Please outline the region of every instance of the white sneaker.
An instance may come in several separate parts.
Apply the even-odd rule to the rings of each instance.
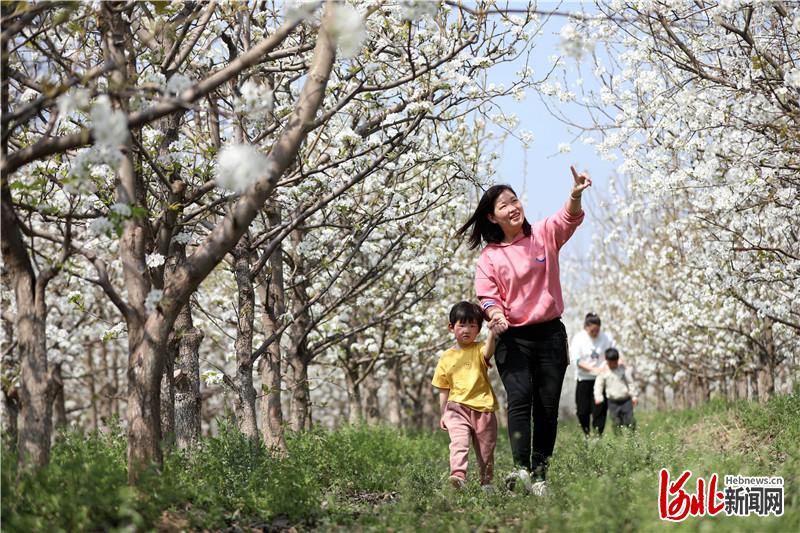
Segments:
[[[505,478],[505,484],[509,491],[514,491],[517,489],[523,490],[525,492],[530,493],[532,489],[530,474],[525,468],[520,468],[513,471]]]
[[[490,484],[486,484],[488,485],[483,485],[481,486],[481,490],[486,494],[493,494],[496,492],[494,486]]]
[[[538,481],[533,483],[529,491],[532,494],[536,496],[546,496],[550,494],[549,488],[546,481]]]

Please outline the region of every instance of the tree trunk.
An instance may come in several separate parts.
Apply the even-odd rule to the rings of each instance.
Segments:
[[[20,364],[19,395],[19,414],[17,424],[18,459],[22,467],[44,466],[49,459],[52,419],[52,388],[48,368],[46,345],[46,325],[47,309],[45,299],[46,285],[58,271],[54,268],[40,274],[38,281],[32,266],[14,206],[7,175],[3,175],[0,185],[0,194],[2,205],[0,209],[0,246],[8,283],[14,289],[16,308],[15,325],[18,355]],[[9,102],[8,82],[0,84],[2,92],[2,112],[7,114]],[[2,71],[8,73],[8,40],[3,38]],[[7,156],[7,138],[5,130],[0,150],[4,163]]]
[[[234,270],[238,292],[238,309],[237,332],[235,347],[237,366],[235,378],[235,387],[234,410],[238,427],[242,433],[252,439],[258,439],[258,434],[256,407],[256,393],[253,383],[253,349],[252,345],[255,301],[255,293],[250,272],[249,248],[250,242],[247,234],[244,234],[232,252],[234,259]]]
[[[171,448],[175,443],[175,396],[174,373],[175,360],[177,353],[177,340],[173,331],[166,346],[166,351],[164,357],[163,371],[161,380],[160,405],[162,433],[162,438],[165,445]]]
[[[666,409],[667,402],[666,395],[666,389],[661,374],[657,372],[656,377],[655,385],[656,405],[656,410],[662,410]]]
[[[362,415],[368,424],[375,425],[381,423],[381,413],[379,395],[380,385],[380,381],[376,379],[374,367],[365,377],[363,382],[367,393],[363,398],[362,403]]]
[[[773,327],[774,321],[765,318],[764,349],[760,351],[760,366],[758,374],[758,379],[759,401],[763,403],[773,396],[775,392],[775,370],[777,362],[777,357],[775,344],[773,334]]]
[[[310,415],[310,403],[308,383],[308,366],[301,354],[300,355],[290,357],[289,364],[291,369],[289,386],[291,393],[290,421],[289,425],[292,430],[296,432],[302,431],[306,429],[309,423]]]
[[[19,459],[23,466],[43,466],[48,463],[52,426],[52,386],[48,368],[45,324],[47,313],[44,291],[48,280],[42,277],[37,281],[24,244],[11,198],[8,182],[4,180],[2,184],[2,256],[15,292],[16,314],[16,335],[20,364],[19,395],[19,413],[17,429]]]
[[[749,400],[754,401],[758,401],[760,394],[759,389],[758,374],[758,370],[753,370],[748,373],[750,384],[750,389]]]
[[[141,472],[153,463],[162,464],[160,401],[162,367],[170,325],[160,314],[153,313],[143,327],[137,325],[129,326],[129,347],[127,405],[128,445],[128,475],[130,483],[135,484]]]
[[[422,418],[422,425],[423,429],[434,429],[438,427],[439,414],[438,411],[438,399],[434,394],[431,386],[424,386],[423,391]]]
[[[281,370],[281,336],[277,336],[268,347],[260,362],[262,396],[261,405],[261,424],[263,440],[268,447],[283,452],[287,449],[284,434],[284,424],[281,400],[282,379]],[[264,308],[262,314],[262,327],[264,336],[268,338],[276,334],[281,325],[285,311],[285,294],[283,274],[283,253],[282,246],[278,245],[269,258],[269,276],[260,275],[259,292]],[[281,221],[280,206],[272,202],[266,210],[270,228],[280,225]]]
[[[354,369],[352,366],[345,366],[345,379],[347,390],[348,423],[352,425],[356,425],[362,422],[363,418],[362,413],[362,404],[357,362]]]
[[[64,385],[62,374],[62,363],[58,363],[53,366],[52,374],[51,372],[53,387],[53,414],[54,418],[53,425],[56,431],[67,429],[67,422]]]
[[[96,373],[97,375],[94,362],[94,343],[90,343],[86,348],[86,358],[87,368],[89,372],[88,381],[92,421],[92,427],[95,432],[99,429],[99,399],[97,390]],[[104,366],[103,372],[104,374],[107,368]]]
[[[0,365],[4,377],[0,382],[0,387],[3,396],[1,420],[3,425],[2,430],[5,438],[10,442],[16,442],[18,436],[19,392],[18,382],[19,370],[19,362],[16,356],[16,344],[14,338],[14,331],[13,318],[6,311],[10,309],[11,305],[9,296],[12,289],[10,276],[5,266],[0,266],[0,277],[2,281],[2,290],[0,290],[0,307],[3,335],[0,341],[0,351],[2,358]]]
[[[403,426],[401,393],[402,387],[401,361],[400,357],[392,357],[388,362],[388,399],[387,403],[388,421],[392,426],[399,427]]]
[[[200,391],[199,348],[204,336],[201,331],[193,326],[191,310],[191,303],[187,303],[181,310],[176,320],[174,329],[179,337],[177,359],[175,365],[175,439],[178,449],[186,449],[194,447],[199,441],[201,437],[201,417],[202,401]]]

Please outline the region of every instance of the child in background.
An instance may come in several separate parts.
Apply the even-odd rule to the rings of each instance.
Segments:
[[[596,378],[593,391],[595,403],[599,405],[603,400],[604,391],[608,401],[608,412],[613,422],[615,430],[621,427],[635,428],[635,420],[632,412],[638,401],[638,388],[636,383],[633,379],[629,368],[619,362],[619,352],[614,348],[608,348],[605,352],[605,357],[608,368],[606,372],[602,373]]]
[[[440,428],[450,433],[450,483],[457,489],[465,486],[470,440],[472,441],[479,470],[481,486],[490,486],[493,478],[493,459],[497,436],[497,420],[494,412],[497,408],[497,401],[488,377],[489,362],[494,353],[496,339],[490,330],[486,342],[476,342],[483,320],[482,309],[476,304],[463,301],[451,307],[448,330],[455,335],[456,344],[442,353],[431,384],[440,389],[439,395],[442,415],[440,421]]]

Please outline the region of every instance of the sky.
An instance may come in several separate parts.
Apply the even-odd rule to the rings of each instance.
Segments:
[[[584,206],[587,213],[585,221],[561,252],[563,258],[583,263],[589,255],[592,239],[596,229],[592,216],[597,214],[598,198],[607,196],[608,178],[621,161],[612,162],[601,160],[592,147],[581,142],[582,134],[574,141],[579,132],[570,128],[550,113],[535,90],[528,90],[524,101],[519,102],[508,96],[499,101],[504,112],[516,114],[520,118],[519,129],[531,131],[535,139],[527,151],[527,165],[522,142],[510,137],[499,151],[500,159],[495,163],[497,183],[509,183],[521,197],[525,190],[525,210],[527,219],[532,222],[553,214],[565,202],[570,192],[573,181],[569,166],[574,165],[579,172],[588,171],[594,185],[584,193]],[[559,48],[559,32],[569,18],[555,15],[543,26],[543,34],[535,39],[530,65],[534,70],[536,79],[540,79],[552,68],[551,55],[563,55]],[[584,59],[579,74],[575,58],[566,58],[568,88],[577,93],[576,80],[582,76],[584,89],[598,87],[588,61]],[[527,58],[523,54],[516,62],[498,65],[489,70],[489,82],[511,86],[515,73],[523,69]],[[536,5],[538,10],[557,10],[561,12],[573,12],[582,10],[589,13],[597,11],[593,4],[574,2],[540,2]],[[570,118],[579,123],[589,123],[588,115],[573,104],[568,111]],[[559,153],[558,146],[562,143],[571,143],[570,153]],[[511,7],[526,8],[527,2],[510,1]],[[548,104],[552,107],[559,104],[555,99],[547,99]]]

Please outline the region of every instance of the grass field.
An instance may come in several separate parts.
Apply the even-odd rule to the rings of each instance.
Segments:
[[[779,532],[800,531],[800,395],[777,397],[765,405],[713,402],[697,410],[638,413],[639,427],[635,434],[609,435],[587,445],[574,420],[562,424],[549,475],[551,494],[544,497],[510,493],[501,488],[487,495],[473,482],[457,493],[446,484],[448,472],[447,437],[445,433],[408,433],[385,427],[348,427],[333,432],[320,429],[291,437],[289,457],[276,457],[230,430],[204,442],[203,448],[191,456],[169,454],[161,474],[153,472],[136,491],[125,485],[125,440],[120,431],[101,436],[72,433],[64,435],[53,451],[51,466],[44,471],[16,479],[13,453],[4,450],[2,480],[2,531],[149,530],[175,531],[189,529],[240,531],[287,529],[333,531],[726,531]],[[783,517],[727,517],[722,513],[713,517],[690,517],[678,524],[661,521],[658,514],[658,474],[665,467],[673,478],[690,469],[693,474],[685,488],[693,494],[697,476],[736,474],[785,477]],[[502,433],[496,456],[498,479],[511,468],[508,438]]]

